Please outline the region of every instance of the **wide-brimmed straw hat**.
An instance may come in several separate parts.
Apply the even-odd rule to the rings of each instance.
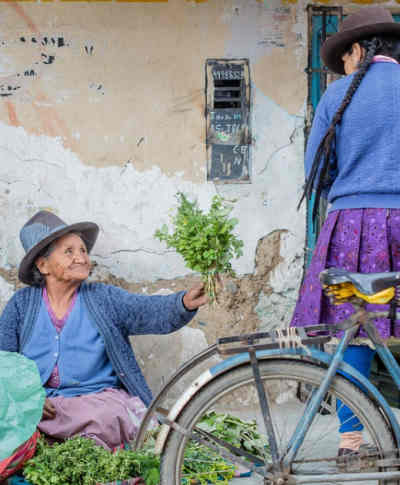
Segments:
[[[324,63],[329,69],[338,74],[345,74],[344,69],[344,64],[342,60],[342,56],[351,45],[360,40],[377,35],[391,35],[396,37],[400,37],[400,24],[395,22],[390,12],[384,8],[379,6],[373,6],[364,8],[348,16],[341,24],[338,32],[327,39],[322,46],[321,51],[321,56]]]
[[[79,232],[86,245],[88,252],[90,252],[94,245],[98,236],[99,228],[97,224],[90,222],[82,222],[68,225],[55,214],[46,210],[42,210],[34,215],[22,228],[20,232],[20,239],[23,247],[26,253],[20,264],[18,275],[21,281],[29,285],[34,283],[32,271],[34,263],[41,251],[54,241],[64,235],[71,232]]]

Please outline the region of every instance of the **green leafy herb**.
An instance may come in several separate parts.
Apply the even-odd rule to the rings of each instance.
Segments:
[[[95,444],[93,440],[80,437],[75,437],[51,446],[42,439],[39,440],[35,456],[25,464],[23,471],[25,478],[34,485],[93,485],[121,480],[126,480],[133,477],[142,477],[148,485],[157,485],[160,479],[159,466],[159,457],[148,451],[119,450],[114,454]]]
[[[226,441],[234,446],[245,450],[256,456],[264,457],[269,456],[269,447],[267,439],[258,433],[257,429],[257,425],[255,421],[244,421],[236,417],[229,414],[222,414],[211,411],[203,416],[198,426],[202,429],[221,439]]]
[[[211,484],[215,484],[219,485],[228,484],[229,479],[233,478],[235,473],[235,467],[227,462],[219,455],[205,446],[191,440],[185,450],[183,470],[182,472],[183,484],[190,484],[197,483],[202,485]]]
[[[232,209],[221,196],[213,196],[211,207],[208,213],[204,213],[198,206],[197,201],[192,202],[180,191],[176,196],[179,204],[176,214],[172,219],[173,231],[171,235],[166,224],[156,231],[155,237],[166,242],[168,247],[174,248],[183,257],[187,267],[201,274],[211,303],[216,300],[216,287],[217,275],[225,273],[234,275],[231,264],[232,257],[241,257],[242,253],[243,242],[234,235],[233,231],[238,222],[237,219],[229,217]]]

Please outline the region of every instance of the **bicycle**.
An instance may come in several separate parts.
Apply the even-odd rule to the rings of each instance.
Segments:
[[[331,268],[321,273],[320,279],[328,295],[337,303],[352,302],[355,312],[350,318],[336,325],[318,325],[222,338],[218,342],[196,356],[179,369],[152,402],[144,419],[136,441],[137,448],[143,442],[146,426],[155,411],[163,423],[157,441],[157,451],[161,453],[161,485],[180,485],[185,482],[185,450],[190,439],[196,441],[224,458],[227,462],[250,472],[264,484],[289,485],[320,483],[384,483],[392,485],[400,483],[400,426],[393,411],[377,388],[367,379],[343,361],[344,351],[362,326],[395,383],[400,389],[400,367],[387,346],[381,340],[374,327],[373,319],[382,316],[388,317],[388,312],[366,312],[366,303],[386,304],[399,298],[396,288],[400,283],[400,273],[362,274]],[[256,417],[260,430],[256,445],[250,452],[242,446],[234,446],[200,424],[201,418],[211,411],[227,413],[234,415]],[[336,414],[345,404],[364,427],[363,434],[370,447],[357,453],[338,459],[339,423]],[[228,357],[206,370],[194,380],[168,412],[160,406],[173,385],[193,368],[216,354]],[[338,331],[344,331],[343,336],[332,354],[322,351],[320,346],[330,341]]]

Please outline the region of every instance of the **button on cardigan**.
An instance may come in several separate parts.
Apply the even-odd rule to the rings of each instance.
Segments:
[[[173,332],[184,326],[192,319],[196,312],[186,310],[182,302],[184,292],[180,292],[170,295],[143,295],[133,294],[114,286],[101,283],[83,283],[80,287],[80,296],[86,307],[91,319],[96,326],[105,343],[106,351],[115,372],[126,389],[131,395],[139,397],[147,406],[150,402],[152,395],[134,355],[129,339],[129,335],[152,334],[165,334]],[[7,304],[0,318],[0,350],[15,352],[20,352],[29,340],[39,313],[42,297],[42,288],[27,287],[17,291]]]

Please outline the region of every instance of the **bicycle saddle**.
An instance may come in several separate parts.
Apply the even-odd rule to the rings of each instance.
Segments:
[[[352,283],[357,290],[362,293],[367,295],[371,295],[400,284],[400,272],[373,273],[369,274],[365,274],[350,272],[340,268],[333,268],[333,267],[320,272],[320,280],[322,284],[328,286],[343,283]]]

